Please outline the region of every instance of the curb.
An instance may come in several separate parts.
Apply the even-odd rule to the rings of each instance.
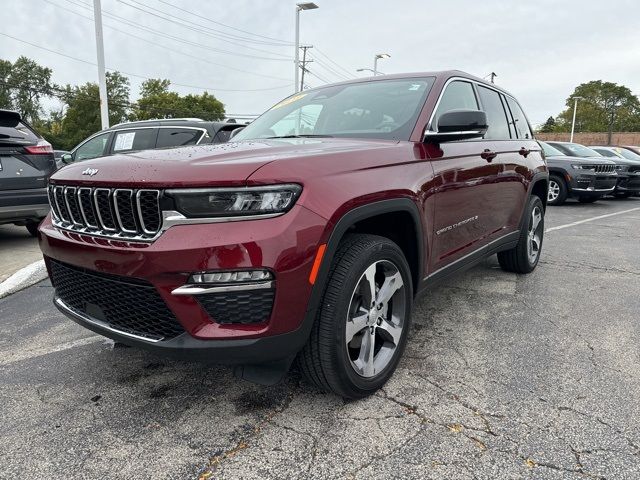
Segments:
[[[0,284],[0,299],[41,281],[47,277],[47,271],[43,260],[39,260],[19,270],[2,282]]]

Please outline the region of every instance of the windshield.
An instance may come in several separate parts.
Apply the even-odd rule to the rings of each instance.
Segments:
[[[594,150],[591,149],[579,144],[573,143],[566,143],[561,145],[570,151],[572,156],[585,157],[601,157],[602,155]]]
[[[636,161],[640,161],[640,155],[637,154],[627,149],[621,148],[615,148],[614,150],[626,159]]]
[[[429,77],[407,79],[372,81],[351,84],[330,86],[296,94],[277,104],[234,137],[233,141],[255,139],[292,137],[299,136],[319,136],[408,140],[410,136],[434,79]]]
[[[545,156],[567,156],[559,150],[552,146],[544,142],[539,142],[544,152]]]

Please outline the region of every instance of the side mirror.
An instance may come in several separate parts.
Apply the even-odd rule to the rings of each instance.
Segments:
[[[233,130],[230,135],[229,140],[233,139],[236,135],[246,127],[240,127]]]
[[[72,154],[68,153],[65,153],[60,157],[62,162],[65,164],[68,164],[73,163],[73,158]]]
[[[437,131],[426,130],[424,137],[424,143],[439,143],[481,137],[485,134],[488,128],[485,112],[476,110],[451,110],[441,115],[438,120]]]

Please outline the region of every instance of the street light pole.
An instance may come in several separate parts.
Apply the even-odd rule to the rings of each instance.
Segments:
[[[108,101],[107,96],[106,79],[104,53],[101,6],[101,0],[94,0],[94,14],[95,30],[97,54],[99,85],[100,108],[101,122],[101,126],[103,130],[109,128]]]
[[[373,75],[375,76],[378,74],[377,65],[378,59],[389,58],[390,58],[390,55],[385,53],[381,54],[376,54],[374,57]]]
[[[579,97],[577,96],[572,98],[574,98],[574,103],[573,114],[571,132],[570,138],[570,142],[573,142],[575,126],[576,115],[578,99],[582,99],[584,97]]]
[[[294,85],[295,93],[299,92],[299,66],[300,64],[299,59],[300,41],[299,36],[299,32],[300,12],[303,10],[310,10],[319,8],[315,3],[311,2],[304,3],[300,3],[296,4],[295,34],[295,47],[294,62],[295,66]]]

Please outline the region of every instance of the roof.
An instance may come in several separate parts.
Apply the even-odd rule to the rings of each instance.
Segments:
[[[211,126],[217,127],[216,129],[226,125],[239,125],[233,123],[221,121],[205,121],[200,119],[190,118],[181,118],[177,119],[157,119],[129,122],[121,123],[113,126],[106,130],[117,130],[140,127],[161,126],[184,126],[205,128]]]

